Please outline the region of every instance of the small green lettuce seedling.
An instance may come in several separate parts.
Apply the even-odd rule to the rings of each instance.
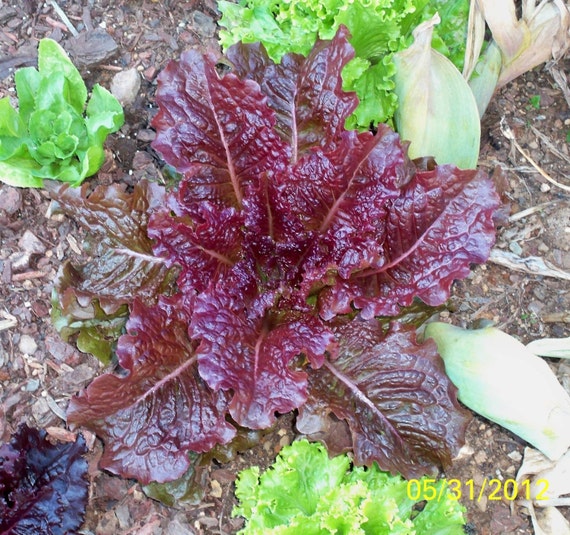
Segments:
[[[18,109],[13,108],[8,97],[0,98],[0,181],[19,187],[43,187],[43,179],[55,179],[77,186],[86,178],[96,173],[104,162],[105,155],[103,145],[107,135],[118,130],[124,124],[124,115],[121,105],[111,93],[99,85],[95,85],[88,101],[88,91],[80,74],[62,48],[54,40],[44,39],[39,42],[38,57],[38,69],[31,67],[19,69],[15,74]]]
[[[407,481],[402,478],[379,470],[375,463],[369,468],[351,467],[351,460],[346,454],[330,458],[322,444],[300,440],[282,449],[274,464],[261,475],[258,467],[254,466],[241,472],[236,483],[236,495],[240,503],[231,514],[246,517],[246,524],[239,535],[324,535],[331,534],[361,535],[404,534],[409,535],[464,534],[463,506],[447,490],[445,480],[425,479],[430,485],[424,485],[424,479]],[[421,496],[414,491],[419,487],[430,491]],[[416,500],[425,502],[423,509],[416,507]]]

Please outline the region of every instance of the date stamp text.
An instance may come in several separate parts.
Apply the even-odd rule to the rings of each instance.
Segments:
[[[480,485],[476,485],[473,479],[462,481],[458,479],[446,479],[438,480],[426,477],[421,479],[410,479],[407,484],[407,497],[414,501],[441,501],[447,497],[452,500],[467,500],[480,502],[484,499],[491,501],[513,501],[517,499],[536,500],[547,500],[548,480],[540,478],[536,483],[537,492],[532,488],[533,496],[531,494],[531,485],[529,480],[525,480],[520,483],[513,479],[484,479]]]

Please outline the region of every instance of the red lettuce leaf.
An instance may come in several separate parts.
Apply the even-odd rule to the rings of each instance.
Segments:
[[[156,184],[141,180],[130,193],[124,185],[100,186],[90,193],[88,183],[79,188],[70,188],[66,185],[57,187],[52,183],[46,183],[46,187],[57,201],[62,212],[73,218],[89,232],[92,261],[80,268],[65,264],[58,274],[55,285],[63,313],[81,317],[81,308],[85,319],[91,319],[91,299],[97,299],[102,309],[109,314],[115,313],[121,305],[128,304],[136,297],[152,302],[169,288],[173,277],[165,260],[153,254],[152,241],[147,234],[147,221],[151,212],[166,203],[164,189]]]
[[[399,139],[387,126],[382,126],[376,135],[369,133],[344,132],[341,141],[334,151],[325,154],[317,151],[302,160],[292,170],[287,191],[287,202],[295,219],[303,223],[304,231],[312,232],[312,239],[302,258],[304,297],[324,282],[328,285],[328,280],[333,276],[335,281],[348,279],[353,273],[372,266],[383,265],[385,256],[383,246],[386,236],[387,204],[401,193],[399,187],[411,178]]]
[[[117,350],[118,361],[125,373],[121,375],[108,373],[96,378],[89,387],[70,400],[67,417],[70,424],[85,426],[103,439],[106,446],[100,465],[111,472],[135,478],[145,484],[151,481],[163,482],[176,479],[184,474],[189,466],[188,450],[202,452],[210,450],[216,443],[231,441],[236,429],[224,420],[228,403],[226,393],[212,391],[198,375],[195,345],[187,336],[188,316],[181,295],[171,297],[162,297],[155,306],[147,308],[135,299],[127,326],[128,333],[119,339]]]
[[[289,147],[283,143],[274,129],[275,117],[266,103],[266,98],[255,81],[243,80],[232,74],[220,77],[216,68],[216,58],[204,56],[194,49],[183,53],[179,62],[171,62],[160,75],[157,99],[161,109],[152,122],[158,133],[152,146],[187,179],[181,193],[188,210],[197,209],[203,200],[225,207],[241,208],[248,186],[257,182],[261,174],[274,172],[285,164],[289,156]]]
[[[302,353],[315,368],[322,364],[325,351],[332,348],[333,334],[318,318],[306,314],[288,315],[293,317],[279,318],[266,314],[260,317],[249,317],[240,301],[232,297],[227,289],[198,295],[190,328],[191,335],[201,340],[196,352],[198,356],[200,372],[212,389],[234,391],[228,410],[233,419],[242,426],[254,429],[263,429],[273,424],[276,412],[286,413],[302,405],[306,399],[307,374],[303,371],[296,371],[289,366],[294,358]]]
[[[148,231],[149,236],[156,239],[155,254],[169,259],[169,264],[176,264],[182,268],[178,281],[178,287],[183,291],[204,291],[209,285],[211,281],[223,278],[240,259],[243,242],[243,215],[232,207],[221,209],[208,202],[201,203],[194,220],[189,217],[184,206],[174,198],[170,198],[170,210],[158,210],[152,216]]]
[[[233,68],[233,72],[243,79],[250,79],[257,82],[276,116],[275,128],[282,138],[291,148],[291,159],[294,164],[313,147],[320,146],[332,149],[338,142],[343,132],[346,118],[352,114],[358,103],[356,93],[343,93],[341,73],[344,67],[354,56],[354,50],[347,41],[348,33],[346,27],[341,27],[335,39],[328,41],[318,41],[306,59],[302,56],[294,54],[285,54],[279,64],[272,63],[263,45],[258,43],[247,45],[239,43],[228,50],[227,57]]]
[[[435,345],[429,340],[422,344],[416,342],[414,331],[404,329],[395,324],[385,336],[377,320],[353,320],[336,329],[340,349],[337,358],[328,360],[320,368],[309,373],[309,398],[300,411],[296,426],[301,433],[316,434],[327,443],[339,442],[339,426],[333,426],[334,436],[327,435],[326,429],[331,427],[330,414],[347,421],[352,437],[352,447],[356,464],[370,466],[375,460],[382,469],[401,474],[408,478],[416,478],[433,471],[434,466],[448,466],[462,444],[469,414],[457,401],[456,389],[445,373],[444,365]]]
[[[320,309],[322,317],[329,318],[352,311],[352,306],[360,309],[363,317],[370,318],[376,315],[396,315],[401,307],[410,306],[417,296],[432,307],[447,301],[452,281],[469,275],[471,264],[484,262],[488,257],[495,238],[493,216],[500,205],[492,180],[481,172],[461,170],[448,166],[438,166],[433,171],[417,172],[398,198],[389,202],[385,228],[384,255],[382,263],[363,270],[347,280],[343,280],[320,294]]]
[[[47,533],[55,535],[66,535],[70,533],[77,533],[83,522],[88,497],[87,462],[82,456],[86,451],[85,441],[80,435],[75,443],[61,444],[52,444],[46,437],[46,432],[22,425],[14,435],[9,443],[0,446],[0,532],[4,535],[18,535]]]

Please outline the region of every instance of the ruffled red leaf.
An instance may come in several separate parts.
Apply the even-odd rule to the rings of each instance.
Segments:
[[[157,98],[160,110],[152,122],[158,133],[152,146],[172,165],[187,178],[181,193],[183,197],[182,201],[191,209],[205,200],[224,207],[241,208],[248,186],[257,183],[261,174],[275,172],[284,166],[289,157],[289,148],[280,138],[274,129],[276,117],[266,103],[266,97],[254,81],[242,80],[233,74],[220,76],[216,68],[216,58],[206,57],[194,49],[183,53],[179,62],[171,62],[159,76]]]
[[[304,371],[294,370],[289,363],[301,353],[316,367],[322,364],[325,351],[331,348],[333,340],[332,332],[316,317],[305,314],[283,318],[273,317],[269,314],[253,317],[249,316],[241,301],[233,297],[230,290],[226,288],[198,296],[192,318],[190,332],[193,337],[202,341],[196,351],[199,361],[200,373],[213,390],[233,391],[233,395],[229,407],[232,418],[240,425],[254,429],[262,429],[270,426],[275,420],[275,412],[286,413],[301,406],[306,400],[307,375]]]
[[[197,210],[196,218],[190,219],[184,208],[175,198],[170,198],[170,210],[160,210],[154,213],[149,224],[148,235],[156,239],[155,254],[169,259],[169,265],[176,264],[182,268],[178,281],[179,288],[183,291],[204,291],[212,281],[224,277],[240,259],[243,245],[243,235],[242,228],[244,221],[243,214],[232,207],[221,209],[208,202],[204,202]]]
[[[337,279],[346,280],[356,271],[385,263],[384,243],[386,239],[386,224],[389,202],[397,198],[400,193],[400,187],[411,178],[405,156],[398,137],[388,127],[382,126],[375,136],[370,133],[345,132],[342,136],[342,141],[334,151],[325,153],[317,150],[302,160],[293,168],[289,183],[287,199],[296,220],[302,222],[305,232],[312,232],[313,238],[303,257],[303,286],[309,290],[327,280],[331,274]]]
[[[268,56],[264,47],[258,43],[249,45],[237,44],[228,50],[227,57],[231,63],[235,72],[240,78],[254,80],[260,85],[269,105],[277,115],[275,128],[291,148],[292,163],[296,162],[313,147],[326,147],[330,150],[338,143],[344,129],[346,118],[352,114],[358,103],[356,93],[343,93],[341,73],[344,67],[354,56],[354,50],[348,42],[348,30],[342,26],[333,41],[317,41],[307,58],[294,54],[286,54],[279,64],[275,64]]]
[[[133,477],[144,483],[174,480],[186,472],[189,466],[188,450],[199,452],[209,451],[217,443],[229,442],[235,433],[235,428],[225,421],[227,398],[225,392],[213,392],[198,375],[195,345],[187,336],[188,316],[180,295],[172,298],[161,298],[155,307],[145,308],[139,300],[134,302],[127,325],[128,333],[119,339],[117,350],[120,366],[125,370],[123,375],[107,373],[94,380],[87,389],[72,398],[68,411],[68,423],[85,426],[103,439],[106,448],[99,464],[104,468],[125,477]]]
[[[306,404],[301,408],[297,426],[301,433],[316,434],[326,442],[339,440],[338,436],[328,436],[323,431],[330,427],[330,415],[346,421],[350,429],[355,463],[370,466],[375,460],[382,469],[414,478],[433,471],[434,466],[449,465],[463,443],[465,430],[469,420],[467,411],[458,404],[455,388],[445,373],[444,365],[435,345],[429,340],[423,344],[417,344],[413,331],[394,327],[385,337],[377,320],[367,322],[356,320],[338,328],[339,346],[338,358],[326,361],[323,366],[309,374],[309,396]],[[338,433],[338,426],[333,426],[334,432]]]
[[[165,189],[155,184],[142,180],[134,187],[132,192],[128,192],[125,185],[115,184],[97,187],[90,193],[88,183],[79,188],[70,188],[66,185],[57,187],[54,183],[46,183],[46,187],[57,201],[60,208],[65,214],[75,219],[89,234],[90,253],[94,260],[78,268],[65,263],[56,280],[56,288],[63,313],[72,313],[74,308],[83,307],[88,318],[90,301],[97,298],[103,310],[111,315],[122,305],[129,304],[136,296],[152,303],[161,294],[167,290],[172,280],[172,275],[165,259],[156,256],[153,252],[153,243],[147,234],[147,225],[150,214],[165,203]]]
[[[416,296],[431,306],[442,304],[448,299],[452,282],[469,274],[471,264],[484,262],[488,257],[495,238],[494,214],[501,205],[492,180],[481,172],[459,170],[448,166],[439,166],[434,171],[418,172],[402,191],[398,198],[388,203],[385,223],[382,262],[355,274],[347,280],[341,280],[320,294],[320,309],[323,317],[328,318],[351,311],[353,306],[360,309],[363,317],[370,318],[376,315],[395,315],[403,307],[411,305]]]

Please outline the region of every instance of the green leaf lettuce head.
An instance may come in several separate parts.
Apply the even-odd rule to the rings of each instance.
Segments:
[[[224,49],[239,41],[246,43],[262,42],[273,61],[278,62],[285,53],[295,52],[306,56],[318,38],[331,39],[341,24],[348,28],[352,36],[350,42],[355,50],[355,57],[343,70],[344,90],[357,92],[360,103],[354,114],[347,120],[346,129],[368,129],[371,124],[391,123],[398,101],[394,92],[396,67],[392,56],[397,52],[405,49],[412,43],[412,30],[421,22],[430,18],[437,11],[445,15],[440,27],[434,31],[433,47],[451,59],[458,68],[462,67],[469,12],[469,0],[437,1],[417,0],[297,0],[286,1],[244,0],[236,4],[225,0],[219,0],[218,7],[223,16],[220,21],[220,41]]]
[[[428,501],[422,511],[418,513],[414,508],[415,502],[410,497],[408,482],[402,478],[379,470],[376,464],[369,468],[355,467],[351,469],[351,460],[345,454],[330,459],[323,444],[300,440],[282,449],[274,464],[261,475],[258,467],[254,466],[241,472],[236,483],[236,495],[239,501],[232,514],[246,518],[246,525],[239,533],[243,535],[271,534],[292,535],[302,533],[307,535],[346,534],[410,534],[463,534],[463,508],[448,492],[440,492],[445,481],[441,480],[434,483],[438,498]]]
[[[104,162],[104,152],[103,145],[107,135],[118,130],[124,124],[124,114],[120,104],[111,93],[99,85],[95,85],[88,101],[88,91],[79,72],[59,44],[49,39],[42,39],[38,49],[38,69],[31,67],[19,69],[15,75],[18,109],[13,108],[8,97],[0,98],[0,181],[14,186],[25,187],[43,187],[43,179],[55,179],[77,186],[86,178],[96,173]]]

